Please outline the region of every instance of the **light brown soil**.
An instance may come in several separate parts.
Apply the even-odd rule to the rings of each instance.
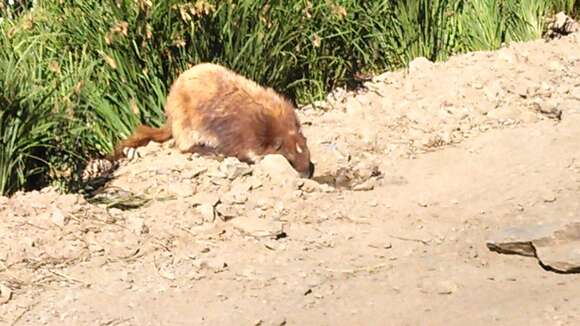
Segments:
[[[565,218],[580,219],[580,33],[550,42],[540,41],[514,45],[497,51],[465,54],[436,65],[418,58],[408,70],[380,75],[358,94],[335,92],[324,105],[328,110],[304,108],[300,113],[317,168],[315,181],[294,179],[288,173],[273,179],[267,174],[281,167],[247,166],[231,159],[220,161],[177,154],[169,145],[152,144],[139,150],[141,158],[124,162],[100,198],[116,200],[118,205],[90,203],[78,195],[59,195],[49,189],[0,198],[0,325],[283,325],[577,325],[580,321],[580,275],[544,271],[535,259],[495,254],[486,248],[485,241],[494,232],[510,225]],[[122,199],[138,208],[118,206]],[[135,201],[134,194],[147,200],[144,205]]]

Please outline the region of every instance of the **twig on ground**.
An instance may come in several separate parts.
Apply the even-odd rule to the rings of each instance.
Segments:
[[[429,242],[421,239],[417,239],[401,237],[393,235],[388,235],[392,238],[397,239],[403,241],[409,241],[422,243],[424,245],[429,246]]]
[[[51,270],[49,269],[48,271],[54,275],[58,276],[72,283],[76,283],[81,284],[86,287],[88,287],[90,284],[80,280],[76,279],[65,274],[57,271]]]
[[[369,266],[360,267],[352,269],[344,269],[340,270],[327,268],[326,270],[330,272],[340,273],[353,274],[359,272],[372,272],[385,267],[388,265],[384,263],[380,263],[380,264]]]
[[[101,326],[113,326],[118,325],[131,320],[132,319],[134,319],[134,317],[129,317],[131,318],[119,319],[121,318],[117,318],[98,324]]]

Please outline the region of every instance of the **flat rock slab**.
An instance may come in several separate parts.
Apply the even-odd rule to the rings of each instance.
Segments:
[[[580,273],[580,221],[569,221],[565,222],[543,224],[529,225],[507,228],[494,235],[487,242],[487,247],[492,251],[504,254],[514,254],[537,258],[541,266],[548,270],[561,273]]]
[[[285,237],[284,227],[282,223],[278,221],[274,221],[262,219],[257,219],[246,217],[239,217],[231,220],[232,226],[243,234],[243,235],[250,236],[257,238],[266,238],[277,239]]]

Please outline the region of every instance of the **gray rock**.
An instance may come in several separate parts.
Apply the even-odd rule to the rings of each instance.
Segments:
[[[520,114],[520,120],[525,123],[534,123],[538,121],[539,120],[537,114],[534,113],[530,111],[525,111]]]
[[[557,200],[557,193],[553,191],[546,191],[542,194],[542,198],[544,202],[549,203],[553,202]]]
[[[514,254],[531,257],[536,257],[539,261],[540,265],[548,270],[563,273],[576,273],[580,272],[580,221],[568,222],[570,221],[564,221],[545,224],[527,225],[507,228],[492,236],[487,242],[487,247],[492,251],[504,254]]]
[[[552,242],[544,244],[534,243],[536,248],[536,252],[541,264],[551,270],[564,273],[580,273],[580,236],[575,241],[573,240],[563,243],[558,243],[557,238]],[[580,228],[577,233],[580,235]]]
[[[51,213],[50,217],[52,222],[53,223],[61,228],[65,226],[68,220],[65,215],[60,209],[56,208],[54,208]]]
[[[554,17],[548,25],[548,31],[545,36],[545,38],[552,38],[550,39],[560,38],[561,36],[576,32],[580,30],[579,24],[570,17],[563,12],[558,12]]]
[[[325,193],[331,193],[336,192],[336,188],[333,187],[327,184],[320,184],[320,190]]]
[[[380,175],[381,173],[377,164],[370,162],[363,161],[363,162],[358,163],[354,168],[355,172],[358,177],[359,178],[363,180],[367,180],[373,177]]]
[[[312,193],[318,191],[320,188],[320,184],[317,182],[313,180],[309,179],[301,179],[302,183],[299,187],[299,189],[307,193]]]
[[[261,198],[256,201],[256,206],[265,211],[266,210],[271,209],[273,206],[273,204],[269,201],[267,199]]]
[[[409,71],[412,73],[431,69],[433,66],[433,62],[424,57],[418,57],[414,59],[409,63]]]
[[[250,186],[249,190],[253,190],[261,188],[263,185],[262,181],[258,178],[254,178],[250,180],[249,184]]]
[[[233,180],[241,176],[251,174],[252,168],[248,164],[241,162],[237,159],[232,157],[226,157],[221,163],[219,167],[219,171],[223,173],[228,180]]]
[[[228,205],[240,205],[246,203],[248,200],[248,196],[247,191],[243,191],[243,189],[239,187],[238,187],[226,193],[221,197],[221,202]]]
[[[228,205],[219,205],[215,208],[215,212],[218,217],[223,221],[227,221],[234,218],[238,216],[238,211],[235,207]]]
[[[268,155],[263,158],[257,165],[258,168],[271,179],[274,183],[287,184],[291,183],[294,180],[299,177],[299,175],[296,170],[292,167],[285,157],[281,155],[276,154],[274,155]]]
[[[232,220],[230,224],[244,235],[259,238],[271,238],[276,239],[281,237],[285,235],[282,223],[278,221],[274,221],[265,219],[258,219],[245,217],[241,217]]]
[[[203,192],[196,194],[193,198],[193,204],[202,217],[203,222],[214,222],[216,217],[215,210],[216,206],[219,204],[220,200],[219,196],[215,194]]]
[[[181,177],[184,179],[191,179],[195,178],[199,176],[207,171],[207,168],[205,167],[194,167],[192,168],[188,168],[181,172]]]
[[[534,111],[540,113],[548,118],[557,120],[561,120],[562,112],[557,102],[548,100],[538,100],[530,104],[530,108]]]
[[[196,191],[197,186],[196,185],[191,183],[192,182],[177,182],[179,183],[175,183],[168,188],[169,191],[177,196],[181,198],[185,198],[193,196],[193,195]]]
[[[498,120],[519,120],[523,111],[523,110],[517,107],[513,106],[506,106],[502,107],[499,107],[490,111],[486,114],[489,119]]]
[[[211,206],[215,206],[219,203],[220,199],[220,197],[216,194],[205,192],[201,192],[193,196],[192,201],[193,205],[201,205],[206,204]]]
[[[143,218],[133,216],[129,216],[126,220],[127,227],[134,233],[138,235],[143,234],[145,234],[149,232],[149,228],[147,227]]]
[[[374,179],[368,179],[370,180],[366,180],[361,183],[357,184],[353,186],[352,190],[357,191],[368,191],[373,190],[375,186],[375,182]]]
[[[439,281],[436,285],[436,288],[437,294],[442,295],[449,295],[455,293],[458,289],[458,285],[455,283],[449,280],[441,280],[443,281]]]
[[[197,205],[197,210],[200,214],[204,223],[211,223],[215,221],[215,207],[211,205],[207,204],[202,204],[198,206]]]
[[[0,305],[8,303],[12,298],[12,290],[7,286],[0,283]]]

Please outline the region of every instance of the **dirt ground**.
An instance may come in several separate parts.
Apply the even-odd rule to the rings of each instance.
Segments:
[[[273,158],[269,163],[249,166],[232,159],[218,160],[180,155],[169,144],[151,144],[139,150],[140,158],[124,161],[111,182],[96,196],[60,195],[50,189],[0,198],[0,325],[520,325],[576,325],[580,323],[580,275],[545,271],[534,258],[494,253],[486,247],[486,241],[494,232],[513,225],[565,219],[580,220],[580,33],[555,40],[515,44],[497,51],[470,53],[434,64],[424,59],[414,60],[408,69],[377,76],[356,94],[337,90],[315,108],[304,107],[299,113],[317,167],[314,180],[297,179]]]

